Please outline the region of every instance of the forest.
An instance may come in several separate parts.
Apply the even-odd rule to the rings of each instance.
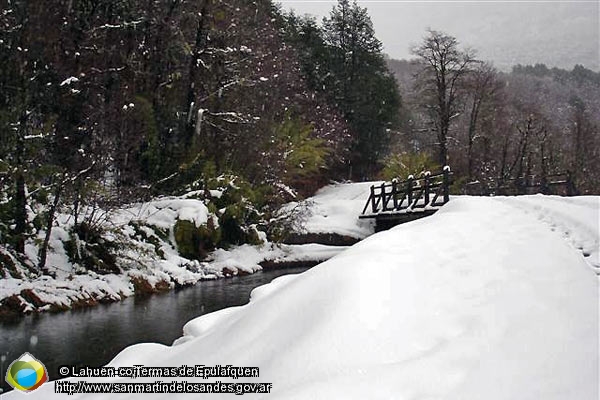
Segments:
[[[219,232],[188,232],[183,224],[176,229],[176,240],[192,235],[193,243],[186,256],[202,260],[210,249],[255,242],[262,232],[275,241],[282,228],[272,224],[274,211],[284,203],[310,195],[330,182],[400,178],[449,165],[454,173],[452,192],[465,194],[475,183],[489,190],[509,183],[519,186],[530,176],[545,178],[558,173],[568,173],[580,195],[600,192],[600,74],[579,65],[568,71],[542,65],[517,65],[510,71],[499,71],[449,34],[433,30],[423,32],[423,41],[412,49],[414,60],[390,60],[376,36],[367,9],[347,0],[340,0],[323,21],[287,12],[270,0],[52,0],[46,1],[2,0],[0,21],[0,263],[4,276],[17,259],[33,272],[46,273],[51,232],[59,215],[67,215],[74,221],[66,242],[89,242],[88,250],[67,248],[70,259],[101,273],[118,271],[102,241],[106,211],[160,197],[196,193],[218,217]],[[28,241],[35,241],[39,254],[31,258],[25,248]],[[226,194],[215,199],[213,190]]]

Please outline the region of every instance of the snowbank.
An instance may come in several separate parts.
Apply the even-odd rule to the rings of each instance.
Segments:
[[[304,219],[298,228],[298,233],[330,233],[360,239],[364,238],[374,233],[374,222],[370,220],[361,220],[357,218],[361,213],[370,193],[370,186],[381,182],[363,182],[361,183],[349,183],[329,185],[321,189],[312,197],[299,203],[295,202],[289,204],[283,209],[289,212],[294,209],[298,210],[304,214]]]
[[[418,220],[372,236],[326,262],[302,274],[280,278],[254,291],[249,305],[219,311],[188,322],[177,345],[138,344],[124,350],[109,365],[116,366],[144,365],[149,366],[213,365],[260,366],[260,378],[239,380],[244,382],[273,382],[272,393],[251,398],[302,399],[484,399],[488,400],[541,399],[597,400],[598,396],[598,281],[584,254],[541,216],[570,222],[571,236],[586,230],[586,239],[598,244],[597,208],[580,202],[535,196],[526,198],[455,198],[433,217]],[[59,398],[50,382],[32,394],[31,398]],[[144,394],[119,396],[123,398],[144,399]],[[553,201],[568,219],[554,212]],[[90,378],[86,381],[132,381]],[[5,399],[17,398],[21,394],[9,393]],[[191,395],[181,394],[169,396],[184,399]],[[197,381],[232,381],[224,378]],[[99,394],[84,398],[110,398]],[[136,383],[156,380],[136,379]]]
[[[205,224],[211,216],[205,204],[199,200],[173,197],[167,197],[145,203],[138,204],[123,210],[119,210],[111,216],[111,220],[117,223],[126,223],[132,220],[138,220],[150,225],[165,229],[171,229],[177,220],[184,220],[192,222],[197,226]]]
[[[212,260],[210,266],[221,271],[233,268],[248,273],[252,273],[262,269],[261,264],[268,261],[278,264],[282,264],[296,262],[307,262],[324,261],[344,251],[348,247],[340,246],[330,246],[318,244],[290,245],[268,243],[262,246],[243,245],[230,250],[218,249],[211,254]]]

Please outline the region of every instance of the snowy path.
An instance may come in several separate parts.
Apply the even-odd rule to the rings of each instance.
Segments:
[[[583,255],[587,263],[600,275],[600,197],[594,196],[587,196],[568,198],[553,196],[540,196],[502,197],[496,199],[519,209],[527,214],[532,215],[549,227],[552,231],[556,231],[569,243]]]

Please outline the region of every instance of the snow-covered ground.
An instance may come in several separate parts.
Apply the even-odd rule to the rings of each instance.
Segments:
[[[540,196],[524,196],[505,199],[512,205],[518,207],[524,212],[533,216],[548,226],[551,230],[559,233],[568,242],[582,253],[590,265],[600,274],[600,246],[599,242],[600,210],[600,197],[596,196],[564,197],[538,195]]]
[[[184,378],[189,382],[273,382],[271,394],[249,396],[268,399],[472,399],[501,400],[527,399],[598,400],[599,323],[598,296],[599,197],[569,198],[530,196],[506,198],[456,197],[433,216],[375,234],[303,274],[278,278],[270,284],[254,290],[249,305],[219,311],[190,321],[184,328],[184,336],[173,346],[138,344],[123,350],[109,366],[152,366],[211,365],[259,366],[260,378],[234,380],[226,378]],[[147,379],[85,378],[93,382],[171,382],[173,378]],[[50,382],[32,394],[31,398],[63,398]],[[112,395],[74,395],[74,398],[108,398]],[[146,394],[120,394],[119,398],[145,398]],[[21,395],[13,392],[5,396],[8,400]],[[179,394],[170,397],[185,399],[191,395]]]
[[[299,233],[319,233],[334,234],[362,239],[374,233],[374,220],[358,220],[357,217],[361,214],[370,193],[370,186],[381,182],[363,182],[361,183],[346,183],[329,185],[319,190],[313,197],[298,203],[290,203],[284,209],[290,210],[295,207],[305,212],[304,221],[298,229]]]

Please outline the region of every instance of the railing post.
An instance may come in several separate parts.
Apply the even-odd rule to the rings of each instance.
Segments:
[[[414,178],[413,175],[409,175],[406,185],[407,185],[406,191],[407,193],[408,202],[408,206],[409,208],[412,204],[412,191]]]
[[[541,176],[540,183],[540,193],[547,195],[552,194],[551,191],[550,186],[547,179],[545,174]]]
[[[397,181],[398,180],[394,179],[392,181],[392,190],[393,202],[394,210],[397,210],[398,205],[397,194]]]
[[[385,183],[386,182],[382,183],[380,188],[381,188],[382,207],[382,211],[387,211],[387,205],[385,189]]]
[[[426,171],[424,179],[424,186],[425,184],[424,191],[424,206],[426,206],[429,204],[430,196],[430,173]]]
[[[443,198],[444,204],[448,202],[449,200],[449,171],[450,171],[448,167],[444,167],[443,172]]]
[[[375,187],[373,184],[370,189],[371,193],[370,198],[371,199],[371,203],[372,213],[376,213],[377,212],[376,208],[375,191]]]
[[[577,191],[573,177],[570,171],[567,171],[566,181],[567,189],[567,196],[575,196],[578,194]]]

